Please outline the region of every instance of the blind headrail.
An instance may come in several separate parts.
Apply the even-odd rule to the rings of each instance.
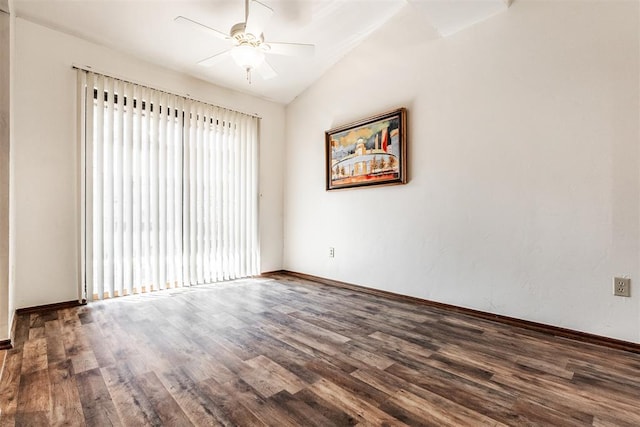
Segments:
[[[203,103],[215,107],[224,109],[233,112],[259,119],[263,118],[256,113],[252,114],[230,108],[223,106],[215,105],[210,102],[195,98],[189,94],[184,95],[160,88],[120,77],[115,75],[94,70],[91,66],[83,66],[75,64],[72,64],[72,68],[101,75],[126,83],[133,84],[149,89],[165,93],[169,95],[176,96],[186,99]]]

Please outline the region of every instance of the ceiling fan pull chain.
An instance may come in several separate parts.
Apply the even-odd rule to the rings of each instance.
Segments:
[[[246,70],[247,74],[247,80],[250,85],[251,83],[251,68],[247,68]]]

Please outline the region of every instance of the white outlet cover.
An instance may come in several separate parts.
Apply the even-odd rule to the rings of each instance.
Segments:
[[[614,287],[614,296],[630,297],[630,278],[614,277],[613,285]]]

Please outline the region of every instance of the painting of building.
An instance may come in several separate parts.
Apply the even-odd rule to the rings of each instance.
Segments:
[[[394,115],[356,127],[337,132],[330,135],[330,181],[331,187],[336,187],[362,185],[398,180],[401,178],[401,155],[402,155],[400,134],[401,124],[401,117],[399,113]]]

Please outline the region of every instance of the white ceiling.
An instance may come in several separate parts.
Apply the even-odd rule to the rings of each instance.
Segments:
[[[276,11],[264,31],[265,41],[315,44],[316,48],[313,58],[303,58],[267,55],[267,60],[278,73],[276,78],[264,80],[257,75],[253,76],[251,85],[247,82],[245,73],[229,57],[211,68],[200,67],[196,62],[229,48],[228,42],[174,22],[175,17],[181,15],[226,33],[236,23],[244,21],[244,0],[13,0],[12,9],[18,16],[172,69],[182,72],[218,85],[282,103],[288,103],[320,77],[323,73],[404,7],[412,7],[424,16],[424,25],[433,27],[443,37],[507,9],[510,0],[260,0]]]

